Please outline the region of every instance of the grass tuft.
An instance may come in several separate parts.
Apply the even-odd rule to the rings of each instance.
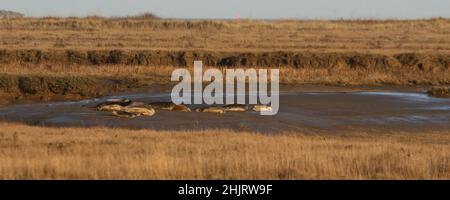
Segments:
[[[428,90],[428,94],[432,96],[439,97],[450,97],[450,86],[437,86],[433,87]]]

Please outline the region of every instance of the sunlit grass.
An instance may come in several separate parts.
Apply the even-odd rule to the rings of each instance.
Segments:
[[[450,133],[444,132],[375,134],[362,131],[343,135],[314,135],[299,133],[291,133],[264,135],[245,132],[236,132],[224,130],[188,131],[164,131],[112,129],[106,128],[44,128],[15,124],[1,123],[0,138],[0,179],[450,179]]]

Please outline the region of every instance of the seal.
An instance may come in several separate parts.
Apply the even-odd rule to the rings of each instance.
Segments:
[[[172,111],[176,105],[175,103],[171,102],[153,102],[148,105],[152,106],[155,109],[163,110]]]
[[[97,106],[97,110],[100,111],[121,111],[125,108],[123,106],[116,104],[112,104],[110,105],[103,105]]]
[[[102,111],[111,111],[116,110],[120,107],[117,106],[124,107],[129,105],[133,102],[132,101],[126,98],[124,99],[107,99],[106,102],[103,102],[99,104],[96,106],[97,110]]]
[[[247,105],[239,104],[229,104],[231,105],[227,105],[223,106],[224,111],[229,112],[246,112],[248,110],[248,106]]]
[[[156,112],[152,107],[148,106],[144,106],[142,107],[125,107],[123,110],[123,112],[134,114],[140,116],[152,116],[156,114]]]
[[[134,118],[140,116],[139,114],[136,114],[123,111],[114,111],[111,113],[115,116],[120,117],[130,118]]]
[[[267,112],[272,111],[272,107],[267,105],[256,105],[253,107],[253,111],[260,112]]]
[[[220,107],[213,107],[215,106],[211,107],[201,108],[196,109],[196,112],[213,113],[222,114],[226,113],[225,112],[224,108]]]
[[[172,109],[171,111],[176,111],[187,112],[191,112],[191,109],[185,105],[175,105]]]

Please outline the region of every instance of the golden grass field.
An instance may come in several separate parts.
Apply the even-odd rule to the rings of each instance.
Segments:
[[[19,124],[1,123],[0,138],[0,179],[450,179],[450,132],[404,133],[370,133],[358,130],[353,133],[332,135],[321,135],[298,133],[288,133],[267,135],[223,130],[193,131],[172,132],[168,131],[159,132],[148,130],[134,130],[99,128],[51,128],[35,127]]]
[[[0,19],[0,49],[7,49],[100,49],[193,50],[232,51],[272,51],[283,50],[296,51],[301,50],[324,52],[362,52],[386,54],[412,52],[450,53],[450,20],[441,18],[420,20],[339,20],[243,20],[239,21],[227,20],[185,20],[125,18],[114,19],[98,17],[76,18],[64,18],[48,17],[46,18],[30,18]]]

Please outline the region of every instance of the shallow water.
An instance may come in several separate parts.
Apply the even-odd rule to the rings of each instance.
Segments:
[[[170,101],[170,93],[146,93],[115,96],[81,101],[18,105],[0,108],[0,119],[8,121],[18,121],[36,125],[57,126],[80,126],[84,127],[95,126],[121,127],[128,128],[147,128],[159,130],[168,130],[227,129],[253,131],[267,133],[285,131],[336,131],[356,128],[409,131],[431,130],[450,130],[450,99],[434,98],[423,93],[411,92],[323,92],[319,93],[307,92],[285,92],[280,94],[280,112],[275,116],[261,116],[258,112],[235,113],[230,112],[223,115],[219,115],[208,113],[188,113],[159,111],[154,117],[141,117],[133,119],[119,118],[113,116],[107,112],[98,112],[92,107],[108,98],[127,98],[137,101],[149,102],[158,101]]]

